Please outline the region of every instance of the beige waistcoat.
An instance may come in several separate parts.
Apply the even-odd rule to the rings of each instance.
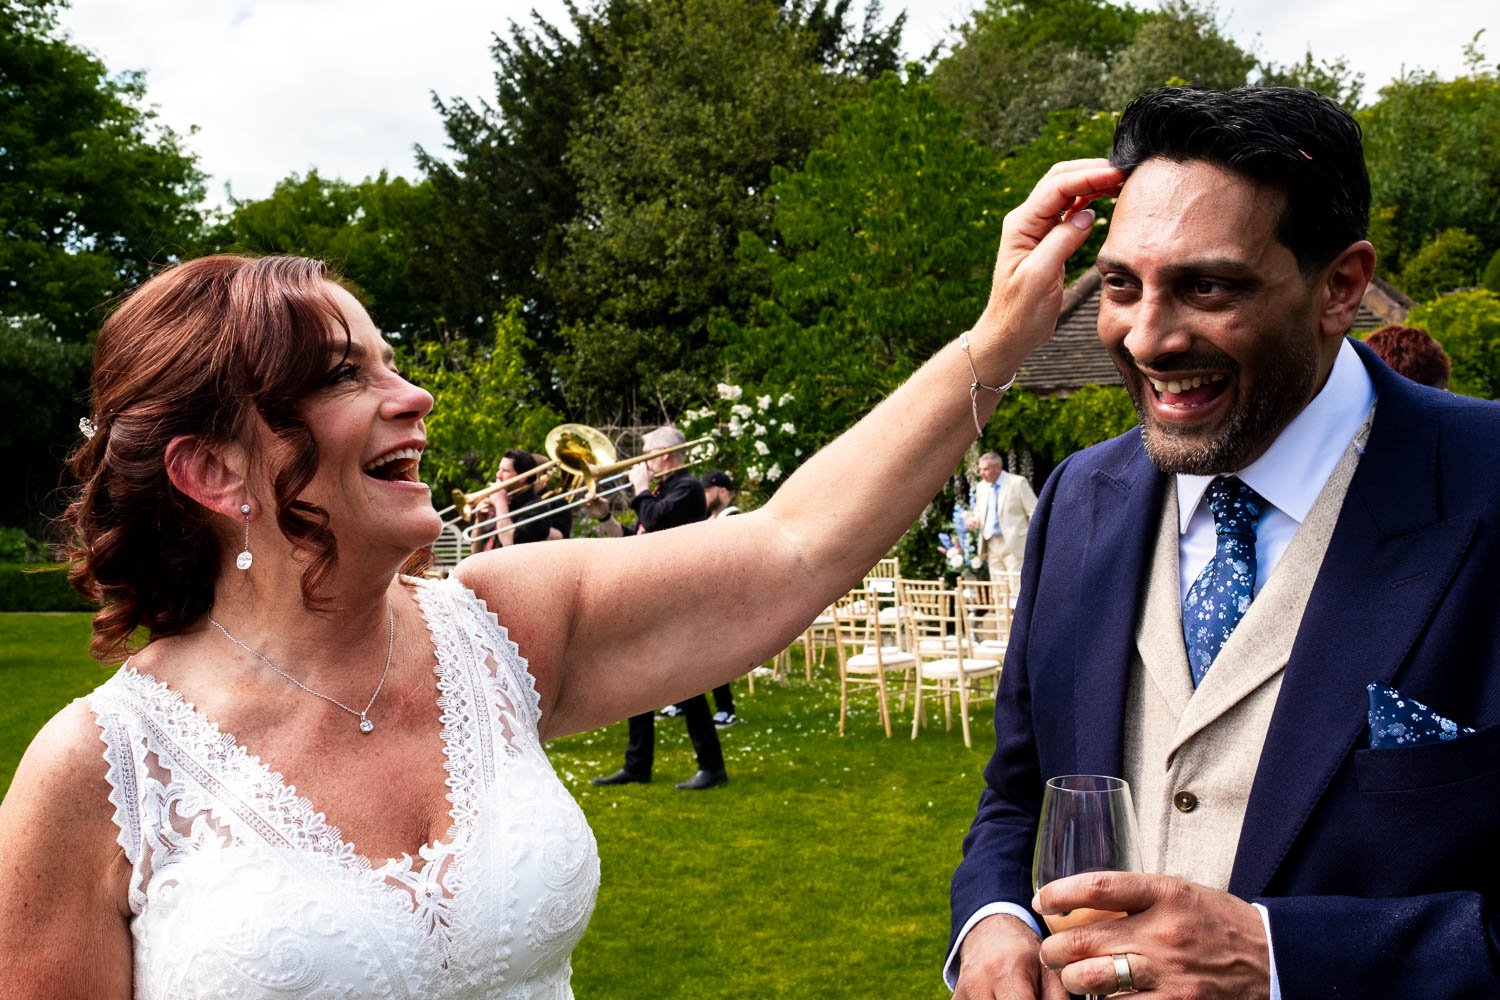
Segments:
[[[1347,449],[1257,597],[1227,641],[1196,692],[1192,686],[1182,629],[1179,572],[1179,519],[1174,476],[1169,480],[1127,687],[1124,744],[1124,775],[1131,787],[1140,828],[1143,870],[1167,873],[1216,888],[1227,889],[1250,792],[1291,649],[1368,430],[1370,421]]]

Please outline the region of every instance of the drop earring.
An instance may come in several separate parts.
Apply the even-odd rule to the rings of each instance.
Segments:
[[[252,564],[253,558],[249,548],[250,517],[251,509],[250,504],[241,504],[240,511],[244,518],[244,540],[243,549],[238,555],[236,561],[237,568],[242,571],[248,571]]]

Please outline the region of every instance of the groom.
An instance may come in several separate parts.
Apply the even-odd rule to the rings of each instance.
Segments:
[[[1141,429],[1071,457],[1049,479],[1036,508],[996,714],[997,749],[952,888],[953,941],[946,974],[962,999],[1137,991],[1205,997],[1500,996],[1500,854],[1500,407],[1412,385],[1346,337],[1375,261],[1366,236],[1369,190],[1357,124],[1335,103],[1306,91],[1253,87],[1226,93],[1167,88],[1138,98],[1120,119],[1110,160],[1126,177],[1097,266],[1103,279],[1098,329],[1136,403]],[[1103,873],[1056,881],[1033,898],[1031,860],[1043,781],[1070,772],[1121,775],[1133,786],[1145,874]],[[1082,908],[1129,914],[1040,939],[1039,917]]]

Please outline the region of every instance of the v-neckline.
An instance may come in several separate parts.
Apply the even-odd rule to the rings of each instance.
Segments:
[[[404,870],[411,870],[417,857],[434,858],[439,862],[444,854],[456,854],[470,834],[467,820],[475,811],[460,800],[462,795],[473,796],[474,789],[461,789],[448,781],[449,823],[447,831],[412,850],[377,862],[356,849],[355,842],[345,840],[339,827],[291,782],[166,682],[133,667],[128,660],[120,668],[133,682],[155,689],[167,701],[162,707],[192,721],[194,745],[180,748],[194,754],[215,754],[221,757],[224,782],[254,815],[271,824],[279,837],[320,857],[327,857],[348,871],[372,873],[385,882]],[[454,764],[472,742],[472,721],[446,707],[447,689],[462,673],[444,658],[440,644],[436,643],[426,602],[435,596],[428,588],[418,585],[411,591],[431,643],[438,694],[432,703],[437,710],[445,771],[451,772]]]

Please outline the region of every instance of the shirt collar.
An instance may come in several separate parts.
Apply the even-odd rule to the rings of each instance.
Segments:
[[[1240,479],[1262,496],[1265,500],[1300,524],[1305,518],[1350,441],[1354,439],[1376,399],[1375,387],[1351,343],[1345,338],[1324,387],[1285,428],[1263,455],[1236,473]],[[1176,474],[1180,533],[1184,533],[1213,475]]]

